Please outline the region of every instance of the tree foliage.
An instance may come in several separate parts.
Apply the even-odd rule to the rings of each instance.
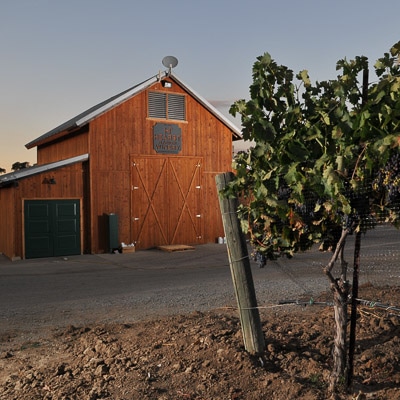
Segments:
[[[397,58],[400,53],[400,42],[374,64],[377,80],[369,85],[367,91],[362,91],[362,74],[368,67],[368,58],[359,56],[352,60],[342,59],[337,62],[337,68],[340,72],[336,79],[313,83],[306,69],[295,75],[288,67],[277,64],[268,53],[258,57],[253,67],[253,82],[250,88],[250,101],[241,100],[234,103],[230,111],[234,116],[241,115],[244,140],[255,140],[255,146],[237,155],[235,161],[236,178],[228,190],[227,195],[240,193],[244,200],[238,211],[243,230],[251,235],[251,240],[257,249],[271,259],[283,254],[291,257],[296,251],[308,249],[316,242],[326,247],[335,245],[340,236],[340,230],[345,227],[352,231],[365,231],[372,226],[371,221],[383,220],[399,225],[399,184],[400,170],[393,170],[393,163],[400,169],[399,156],[400,130],[400,79]]]
[[[26,162],[17,162],[13,163],[11,168],[13,171],[17,171],[22,169],[29,168],[30,166],[29,162],[25,161]]]
[[[373,227],[379,219],[400,227],[400,68],[398,62],[400,51],[400,42],[374,64],[377,80],[368,86],[368,58],[359,56],[352,60],[342,59],[337,62],[337,79],[313,83],[305,69],[294,75],[292,70],[275,62],[268,53],[258,57],[253,67],[253,82],[250,88],[250,101],[240,100],[231,107],[231,114],[241,114],[244,140],[254,140],[255,146],[235,157],[236,176],[225,191],[225,196],[240,195],[242,200],[238,213],[243,231],[249,234],[253,245],[264,258],[273,259],[282,255],[290,257],[299,250],[306,250],[318,242],[323,249],[331,248],[334,252],[324,271],[330,281],[333,297],[336,328],[333,353],[333,367],[329,388],[333,393],[344,377],[348,388],[352,381],[356,317],[356,305],[361,234]],[[354,253],[353,288],[349,356],[347,360],[347,309],[350,286],[347,276],[347,263],[342,257],[347,235],[356,231]],[[341,271],[338,277],[333,276],[332,267],[341,256]]]

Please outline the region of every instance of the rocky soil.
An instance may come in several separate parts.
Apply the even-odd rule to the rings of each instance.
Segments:
[[[244,351],[239,321],[236,310],[228,308],[182,315],[158,317],[129,324],[117,323],[105,325],[54,327],[29,340],[19,331],[7,331],[0,336],[0,399],[9,400],[39,399],[54,400],[138,399],[171,400],[327,399],[327,384],[332,361],[331,354],[333,339],[333,311],[330,305],[292,305],[271,306],[260,310],[267,347],[264,358],[252,357]],[[400,399],[400,317],[396,311],[373,307],[360,306],[359,311],[354,385],[351,393],[341,393],[337,399]],[[360,288],[360,297],[396,307],[400,306],[400,287],[376,287],[365,285]],[[316,301],[330,302],[330,294],[322,294]]]

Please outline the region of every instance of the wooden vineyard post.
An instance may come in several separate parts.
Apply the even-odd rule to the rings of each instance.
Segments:
[[[224,198],[219,195],[219,200],[226,239],[232,279],[238,306],[245,350],[251,354],[255,355],[263,353],[265,349],[265,344],[257,303],[247,247],[245,237],[240,227],[240,223],[237,215],[238,199]],[[218,193],[232,180],[233,174],[228,172],[216,176],[216,181]]]

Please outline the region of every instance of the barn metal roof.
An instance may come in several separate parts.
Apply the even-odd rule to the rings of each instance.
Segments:
[[[230,129],[233,133],[234,140],[242,139],[241,133],[238,127],[222,114],[215,107],[186,84],[174,74],[165,72],[156,75],[143,82],[128,89],[92,107],[71,119],[33,140],[25,145],[28,149],[35,147],[62,132],[74,130],[85,125],[95,118],[145,89],[160,80],[168,76],[179,84]]]
[[[12,183],[24,178],[35,175],[69,165],[76,163],[85,161],[89,159],[89,154],[82,154],[84,155],[77,156],[63,160],[51,163],[33,166],[2,175],[0,175],[0,187],[8,186]]]

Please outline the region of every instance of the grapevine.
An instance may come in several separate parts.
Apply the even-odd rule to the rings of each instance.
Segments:
[[[388,203],[392,203],[399,202],[400,198],[400,153],[396,152],[387,162],[384,167],[380,168],[375,179],[373,183],[373,189],[378,192],[385,196],[384,200]]]

